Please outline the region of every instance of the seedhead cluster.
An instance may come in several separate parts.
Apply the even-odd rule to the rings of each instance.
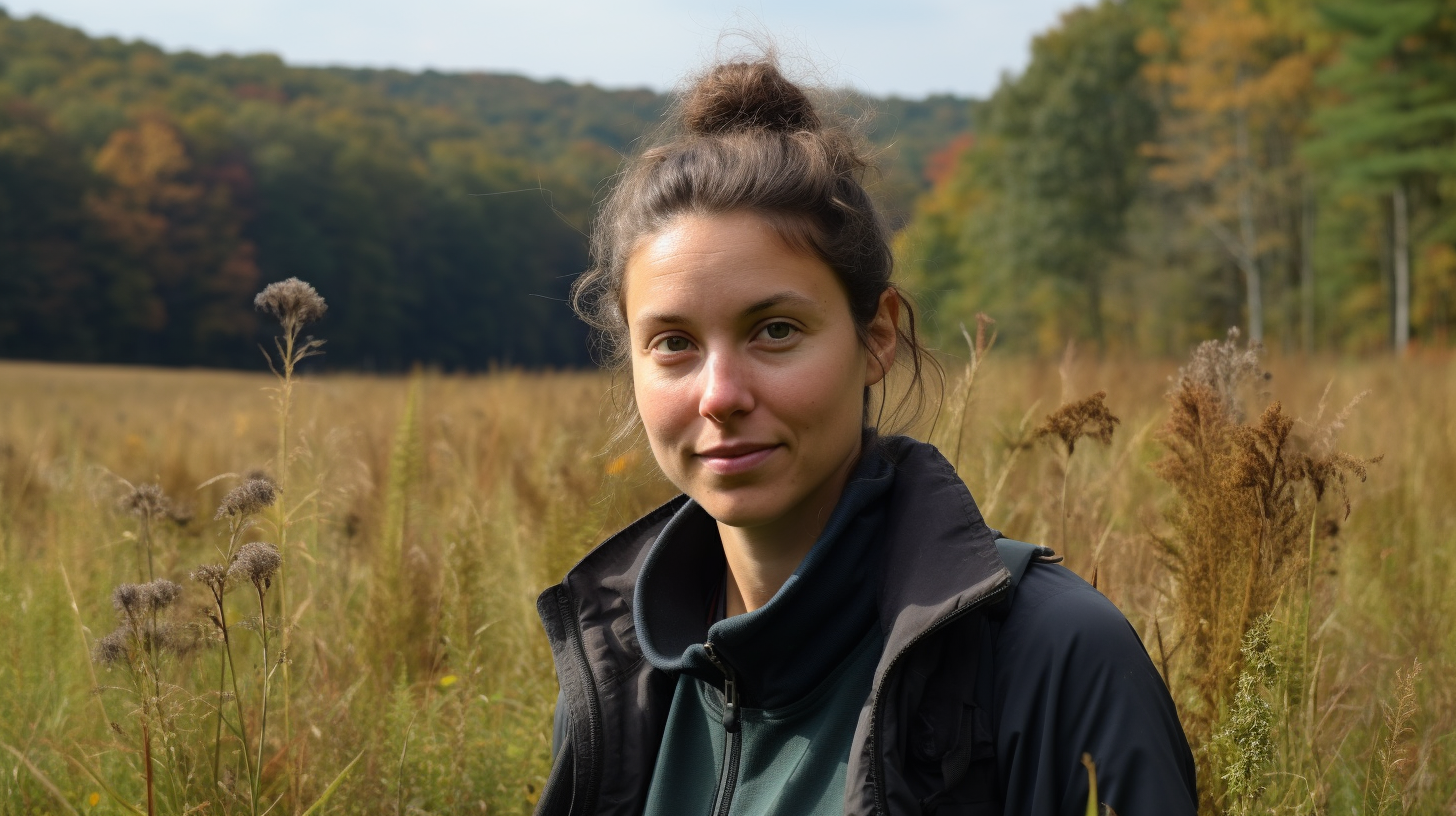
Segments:
[[[1244,349],[1239,349],[1240,330],[1231,326],[1224,341],[1212,340],[1204,341],[1195,348],[1187,365],[1180,368],[1175,381],[1175,390],[1198,386],[1209,389],[1222,407],[1238,422],[1244,421],[1240,401],[1246,386],[1270,378],[1269,373],[1263,370],[1260,359],[1263,349],[1260,343],[1250,343]]]
[[[214,517],[216,521],[226,518],[243,518],[254,515],[273,505],[277,499],[277,488],[275,483],[267,477],[252,477],[226,494]]]
[[[171,502],[158,484],[141,484],[133,487],[123,498],[121,502],[122,509],[137,518],[155,519],[170,515],[172,507]]]
[[[261,542],[251,542],[244,545],[238,550],[228,571],[228,577],[251,582],[261,592],[266,591],[271,584],[271,580],[281,563],[281,557],[278,551],[273,545]]]
[[[327,310],[326,302],[311,285],[294,276],[285,280],[271,284],[255,297],[254,303],[257,309],[273,316],[288,331],[316,322],[323,317]]]
[[[98,662],[109,665],[123,663],[130,668],[156,672],[156,657],[165,654],[180,654],[190,649],[190,643],[183,638],[183,628],[173,625],[161,617],[162,613],[174,604],[182,595],[182,588],[172,581],[162,579],[142,584],[125,583],[116,587],[112,595],[112,605],[118,614],[119,626],[94,644],[93,655]]]
[[[1105,391],[1100,391],[1080,401],[1064,404],[1058,410],[1047,416],[1043,423],[1035,429],[1036,439],[1054,437],[1060,440],[1068,457],[1074,453],[1077,441],[1083,438],[1095,439],[1105,445],[1110,444],[1116,426],[1120,423],[1120,419],[1111,413],[1104,401],[1107,395]]]

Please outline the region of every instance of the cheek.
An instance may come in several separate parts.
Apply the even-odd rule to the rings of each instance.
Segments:
[[[696,413],[689,382],[682,378],[667,378],[650,365],[634,366],[633,375],[634,398],[646,433],[653,449],[659,456],[667,449],[673,446],[674,442],[690,424]]]
[[[844,426],[852,424],[856,436],[861,423],[864,377],[863,358],[854,354],[824,355],[808,365],[796,366],[775,372],[772,379],[760,393],[760,398],[773,402],[775,414],[808,434],[837,436],[844,432]]]

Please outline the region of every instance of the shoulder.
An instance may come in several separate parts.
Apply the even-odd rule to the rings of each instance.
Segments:
[[[1097,761],[1100,796],[1118,812],[1193,813],[1196,808],[1193,762],[1175,707],[1162,678],[1133,627],[1112,602],[1076,574],[1060,565],[1032,564],[1020,581],[997,629],[995,640],[995,720],[1008,812],[1039,813],[1064,812],[1065,803],[1085,802],[1087,794],[1079,760],[1084,751]]]
[[[1106,680],[1122,686],[1131,680],[1133,686],[1163,685],[1142,642],[1124,614],[1105,596],[1072,571],[1058,564],[1033,563],[1025,572],[1003,612],[995,640],[997,676],[1026,689],[1041,686],[1045,692],[1055,685],[1059,697],[1081,698],[1096,690],[1109,691]]]
[[[1016,643],[1028,646],[1039,643],[1046,647],[1101,647],[1131,644],[1142,653],[1141,642],[1125,616],[1110,600],[1075,573],[1059,564],[1033,563],[1025,571],[1003,613],[1000,641],[1009,645]]]

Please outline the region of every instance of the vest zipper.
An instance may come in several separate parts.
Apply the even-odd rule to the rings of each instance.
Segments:
[[[710,640],[703,645],[708,658],[724,676],[723,707],[722,723],[726,738],[723,767],[715,803],[711,813],[715,816],[728,816],[737,780],[741,749],[741,709],[735,673],[718,654]]]
[[[890,814],[883,782],[885,777],[883,754],[878,745],[879,724],[883,714],[883,688],[889,684],[891,676],[904,656],[921,641],[947,625],[988,604],[1000,599],[1011,586],[1009,575],[1007,579],[983,597],[942,617],[920,632],[895,654],[888,666],[879,685],[874,690],[871,721],[867,741],[872,763],[873,777],[871,781],[874,795],[875,814]],[[985,667],[978,667],[978,672]]]
[[[602,742],[602,729],[600,705],[594,680],[582,640],[580,625],[568,592],[564,586],[558,586],[557,591],[557,601],[569,648],[574,657],[581,681],[586,693],[589,741],[584,751],[576,753],[574,760],[588,762],[588,783],[582,797],[583,806],[579,811],[574,796],[570,810],[571,814],[589,814],[594,812],[600,784],[601,768],[600,754]]]

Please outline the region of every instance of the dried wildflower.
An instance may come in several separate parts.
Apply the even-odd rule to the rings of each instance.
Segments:
[[[1411,723],[1418,712],[1418,696],[1416,682],[1421,672],[1420,659],[1415,659],[1406,671],[1397,670],[1393,704],[1384,704],[1386,739],[1381,742],[1378,754],[1380,766],[1380,782],[1376,797],[1376,813],[1380,816],[1392,812],[1403,812],[1401,805],[1402,792],[1408,790],[1411,759],[1408,742],[1417,734]]]
[[[129,616],[139,613],[147,602],[148,596],[146,585],[123,583],[114,589],[112,597],[113,606],[119,613]]]
[[[222,519],[228,517],[245,517],[256,513],[274,504],[277,498],[277,487],[270,478],[251,478],[226,494],[215,515],[215,519]]]
[[[1209,340],[1202,343],[1193,351],[1188,365],[1180,368],[1174,383],[1174,390],[1183,390],[1189,385],[1195,384],[1211,389],[1217,396],[1222,406],[1237,423],[1243,420],[1238,398],[1240,389],[1247,383],[1269,379],[1270,375],[1261,368],[1259,358],[1263,350],[1261,344],[1250,342],[1242,352],[1238,347],[1240,332],[1236,327],[1231,327],[1224,341]]]
[[[229,569],[229,574],[238,579],[245,579],[253,583],[260,591],[265,589],[270,585],[272,576],[281,564],[281,557],[278,551],[273,545],[261,542],[251,542],[239,548]]]
[[[170,512],[171,502],[158,484],[141,484],[133,487],[129,493],[122,499],[121,506],[125,511],[139,518],[158,518],[166,515]]]
[[[1106,392],[1100,391],[1085,399],[1077,402],[1064,404],[1055,412],[1047,416],[1045,421],[1034,431],[1036,438],[1055,436],[1061,440],[1069,457],[1074,452],[1076,442],[1082,438],[1092,438],[1109,445],[1115,428],[1121,422],[1105,405]]]
[[[158,579],[140,587],[146,603],[152,612],[159,611],[171,605],[181,594],[182,589],[179,584],[165,579]]]
[[[128,660],[130,653],[129,646],[130,634],[125,627],[115,630],[97,641],[93,648],[93,659],[98,662],[104,663],[109,665]]]
[[[178,526],[185,526],[193,519],[195,514],[194,507],[190,504],[181,504],[173,503],[170,507],[167,514],[167,518],[172,522]]]
[[[324,316],[327,309],[325,301],[311,285],[294,277],[268,285],[262,292],[257,295],[254,302],[257,309],[269,313],[288,329],[315,322]]]
[[[203,584],[212,590],[214,594],[220,597],[226,588],[229,574],[227,568],[221,565],[200,565],[190,573],[190,578]]]

